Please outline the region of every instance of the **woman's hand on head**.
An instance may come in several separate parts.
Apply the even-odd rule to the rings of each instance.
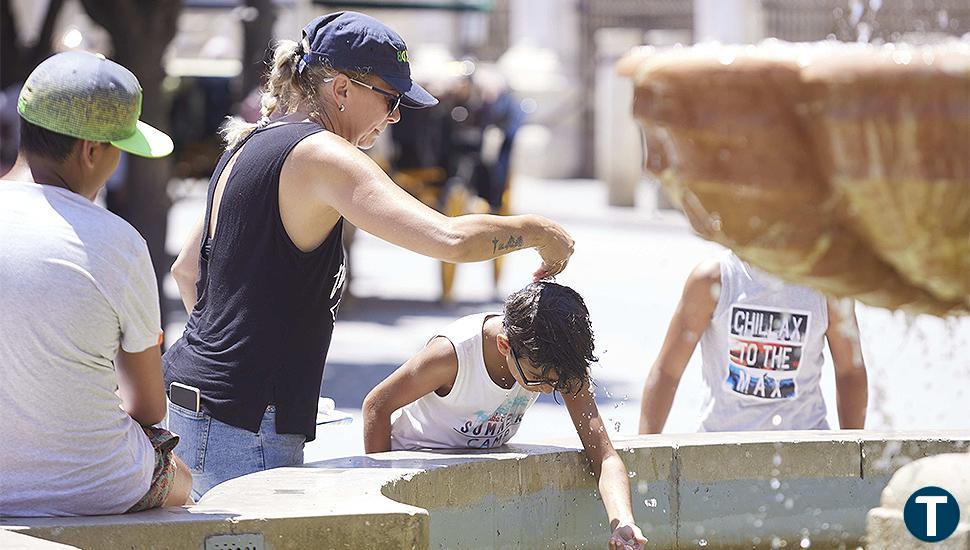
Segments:
[[[555,276],[564,270],[574,250],[574,241],[568,233],[558,224],[550,220],[542,218],[545,236],[544,244],[536,247],[543,261],[542,265],[533,274],[534,282]]]

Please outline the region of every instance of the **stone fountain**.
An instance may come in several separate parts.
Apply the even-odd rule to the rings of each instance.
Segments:
[[[970,314],[970,41],[954,40],[935,45],[817,43],[796,45],[769,40],[757,46],[702,45],[659,51],[648,47],[636,49],[618,63],[619,72],[632,78],[635,85],[634,113],[643,130],[647,170],[653,173],[688,217],[695,231],[734,250],[740,257],[791,282],[812,286],[832,296],[853,298],[873,306],[944,316]],[[880,506],[868,512],[867,548],[923,547],[904,526],[903,509],[908,497],[919,488],[932,485],[946,488],[963,508],[957,530],[940,548],[970,548],[970,453],[956,453],[918,460],[899,469],[882,492]]]
[[[813,286],[832,296],[853,297],[869,305],[944,316],[970,313],[970,41],[956,41],[928,46],[846,44],[833,42],[796,44],[768,41],[757,46],[704,45],[661,51],[641,47],[619,62],[619,71],[635,79],[634,113],[644,131],[648,171],[655,173],[701,235],[729,247],[749,262],[793,282]]]

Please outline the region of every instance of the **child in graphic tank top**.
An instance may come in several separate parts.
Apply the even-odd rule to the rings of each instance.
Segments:
[[[374,389],[363,402],[365,449],[368,453],[402,449],[488,449],[502,446],[514,436],[527,409],[534,403],[539,393],[560,392],[598,479],[598,485],[612,528],[611,545],[624,548],[641,548],[646,541],[633,519],[628,475],[608,436],[590,390],[589,363],[595,360],[593,338],[588,312],[582,298],[574,290],[551,282],[534,283],[508,297],[503,313],[484,313],[460,318],[433,337],[426,346]]]

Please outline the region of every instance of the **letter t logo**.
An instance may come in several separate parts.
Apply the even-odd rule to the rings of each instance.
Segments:
[[[938,542],[946,539],[955,532],[960,520],[960,510],[956,498],[947,490],[937,486],[927,486],[919,489],[910,495],[903,508],[903,519],[907,529],[911,535],[924,542]]]
[[[915,498],[916,503],[926,505],[926,535],[929,537],[937,537],[937,519],[936,506],[940,504],[945,504],[948,500],[945,495],[937,496],[922,495]]]

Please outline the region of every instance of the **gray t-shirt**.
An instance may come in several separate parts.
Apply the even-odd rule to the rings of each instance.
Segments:
[[[122,513],[139,500],[149,488],[154,466],[154,451],[140,426],[121,409],[113,361],[119,348],[138,353],[158,344],[161,331],[156,281],[145,241],[128,223],[72,191],[48,185],[0,180],[0,415],[0,516],[94,515]]]

